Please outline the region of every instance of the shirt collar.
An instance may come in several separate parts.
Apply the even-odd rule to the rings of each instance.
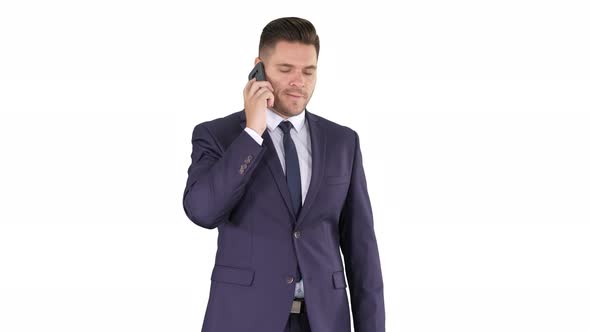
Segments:
[[[267,126],[270,131],[274,131],[278,126],[281,122],[287,120],[291,122],[296,132],[300,132],[304,126],[305,120],[305,114],[306,110],[305,109],[299,114],[285,119],[273,111],[267,108],[266,110],[267,116]]]

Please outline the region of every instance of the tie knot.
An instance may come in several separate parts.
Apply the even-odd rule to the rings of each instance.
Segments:
[[[288,134],[290,133],[290,129],[292,128],[292,123],[289,121],[284,121],[280,123],[279,126],[283,132],[283,133]]]

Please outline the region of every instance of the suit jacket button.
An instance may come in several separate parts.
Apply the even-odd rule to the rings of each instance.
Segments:
[[[291,284],[294,280],[295,279],[291,276],[288,276],[286,280],[288,284]]]
[[[298,231],[294,232],[295,239],[296,238],[300,238],[301,234],[300,231]]]

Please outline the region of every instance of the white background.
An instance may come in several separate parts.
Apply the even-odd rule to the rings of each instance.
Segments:
[[[0,4],[0,331],[200,331],[205,309],[218,232],[197,227],[183,214],[182,197],[190,161],[192,130],[196,124],[242,110],[242,90],[256,55],[261,30],[270,20],[285,16],[307,17],[315,26],[321,41],[317,86],[308,110],[359,132],[382,262],[388,331],[479,331],[590,331],[590,50],[590,13],[584,1],[407,1],[346,3],[291,2],[101,1],[6,1]]]

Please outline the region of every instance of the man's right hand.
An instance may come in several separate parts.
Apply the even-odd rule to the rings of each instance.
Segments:
[[[246,126],[256,131],[261,137],[266,127],[266,108],[274,107],[274,90],[269,81],[256,81],[254,77],[253,79],[249,80],[245,87],[243,92],[246,117]]]

